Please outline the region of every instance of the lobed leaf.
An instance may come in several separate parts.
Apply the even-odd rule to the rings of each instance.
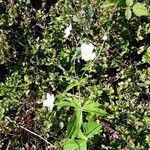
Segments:
[[[80,140],[66,139],[64,142],[64,150],[86,150],[87,149],[86,144],[87,146],[86,140]]]
[[[87,122],[89,123],[85,123],[84,122],[83,127],[85,131],[85,135],[89,138],[93,137],[94,135],[99,133],[102,127],[102,125],[95,122]]]
[[[82,122],[82,112],[79,108],[78,110],[76,110],[72,118],[71,119],[68,124],[67,131],[67,137],[73,139],[77,136],[80,131],[81,126]]]

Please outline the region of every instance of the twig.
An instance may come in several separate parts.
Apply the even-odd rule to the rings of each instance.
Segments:
[[[44,141],[52,147],[55,148],[55,146],[49,142],[41,136],[36,133],[35,133],[32,131],[31,131],[28,129],[20,125],[19,126],[20,128],[38,137]]]
[[[34,132],[29,130],[29,129],[26,128],[21,125],[16,124],[16,123],[9,118],[6,119],[12,123],[14,123],[17,127],[22,129],[30,133],[31,134],[32,134],[37,137],[44,141],[48,144],[55,149],[56,149],[54,145],[49,142],[41,136],[36,133],[34,133]]]
[[[6,150],[10,150],[9,149],[11,143],[11,140],[10,139],[6,148]]]

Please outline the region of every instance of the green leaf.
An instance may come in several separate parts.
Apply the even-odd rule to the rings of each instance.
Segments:
[[[133,0],[126,0],[126,5],[130,7],[131,6],[133,5]]]
[[[150,123],[150,117],[144,117],[144,119],[143,119],[146,123]]]
[[[79,84],[77,81],[72,82],[69,86],[68,86],[64,92],[65,93],[71,89]]]
[[[133,11],[135,15],[139,17],[144,16],[148,16],[149,14],[148,10],[145,5],[144,3],[137,3],[133,5]]]
[[[150,134],[148,135],[146,135],[146,141],[150,146]]]
[[[150,55],[150,45],[147,49],[147,53],[149,53]]]
[[[125,11],[125,16],[127,20],[131,20],[130,19],[132,15],[132,10],[131,12],[130,7],[127,7]]]
[[[142,59],[143,63],[144,62],[150,63],[150,46],[149,48],[148,46],[147,51],[144,55]]]
[[[64,150],[87,150],[87,145],[86,140],[78,140],[66,139],[64,142]]]
[[[84,78],[79,80],[74,80],[66,89],[64,92],[65,93],[70,90],[74,87],[77,86],[81,86],[85,83],[86,79]]]
[[[144,62],[150,63],[150,54],[146,53],[144,56],[143,61]]]
[[[80,132],[79,130],[77,137],[79,139],[88,140],[88,139],[81,130],[80,128]]]
[[[89,123],[85,123],[84,122],[83,127],[85,131],[85,135],[89,138],[93,137],[94,135],[99,133],[102,127],[103,126],[95,122],[87,122]]]
[[[73,116],[69,122],[68,124],[67,131],[67,137],[70,138],[75,138],[78,134],[80,131],[81,126],[82,122],[82,112],[79,108],[78,110],[76,110]]]
[[[115,0],[107,0],[103,3],[102,7],[105,8],[113,6],[115,4],[114,1]]]
[[[105,116],[107,114],[106,111],[102,110],[104,109],[96,108],[87,108],[89,109],[84,109],[85,113],[86,112],[97,114],[101,116]]]
[[[75,107],[77,106],[75,105],[74,104],[74,103],[66,101],[63,101],[55,104],[60,107],[70,106]]]
[[[83,110],[84,108],[87,109],[85,108],[95,107],[99,107],[99,103],[95,102],[91,100],[87,100],[84,104],[83,106]]]
[[[60,101],[61,102],[56,103],[57,106],[62,107],[69,106],[77,108],[81,107],[80,106],[80,104],[77,99],[69,98],[65,98]]]
[[[83,108],[83,111],[96,114],[103,116],[105,116],[107,114],[105,110],[104,112],[104,110],[99,108],[99,103],[91,101],[92,100],[88,100],[88,102],[87,100],[85,104],[84,104],[82,108]]]

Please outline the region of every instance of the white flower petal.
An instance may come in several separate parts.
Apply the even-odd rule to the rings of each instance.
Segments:
[[[68,25],[68,30],[70,30],[71,32],[72,28],[72,24],[70,23],[69,27]]]
[[[88,44],[83,43],[81,46],[81,55],[82,59],[86,61],[91,60],[92,60],[96,57],[96,53],[93,52],[94,48],[95,48],[94,45],[90,44],[92,43]]]
[[[53,94],[51,94],[47,93],[47,100],[46,98],[43,102],[43,106],[45,107],[49,107],[51,111],[52,111],[52,110],[54,106],[54,102],[55,98]]]
[[[47,100],[54,102],[55,99],[53,94],[49,95],[51,94],[47,93]]]
[[[90,58],[90,60],[92,60],[96,57],[96,53],[92,52],[94,53],[91,53]]]
[[[88,46],[89,50],[89,52],[93,52],[94,48],[95,48],[93,44],[92,46],[91,42]]]
[[[46,95],[47,99],[51,98],[51,96],[48,92]]]
[[[69,36],[72,29],[72,24],[70,22],[70,25],[64,30],[64,34],[65,32],[64,38],[68,38],[68,36]]]

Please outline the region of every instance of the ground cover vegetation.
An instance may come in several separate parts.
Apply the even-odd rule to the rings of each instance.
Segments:
[[[0,149],[15,150],[22,149],[31,150],[61,149],[68,150],[119,150],[123,149],[128,150],[148,150],[150,146],[150,72],[149,66],[150,62],[150,0],[47,0],[0,0]]]

